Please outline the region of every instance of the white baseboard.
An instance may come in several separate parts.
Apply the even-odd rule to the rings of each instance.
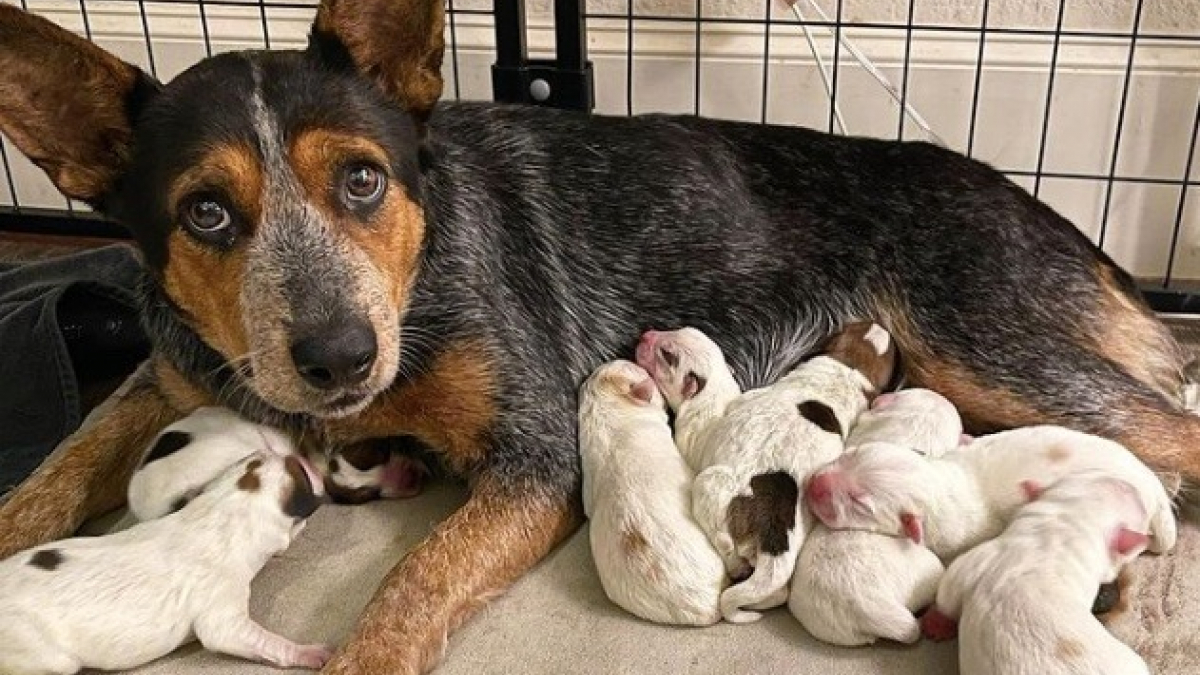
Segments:
[[[1115,174],[1175,181],[1183,175],[1200,88],[1200,45],[1169,40],[1139,43]],[[1127,42],[1101,39],[1064,38],[1060,45],[1043,169],[1049,172],[1108,175],[1128,55]],[[972,155],[1005,170],[1032,171],[1037,169],[1052,41],[1040,36],[1000,35],[987,37]],[[909,98],[951,147],[966,151],[979,45],[977,33],[919,32],[912,36],[909,59]],[[753,24],[705,25],[700,68],[700,112],[709,116],[756,121],[762,119],[764,29]],[[1112,191],[1104,248],[1138,276],[1155,277],[1164,274],[1181,190],[1175,186],[1119,182]],[[694,112],[695,97],[694,28],[690,21],[675,22],[641,21],[634,24],[633,111]],[[777,23],[772,26],[766,118],[768,122],[827,128],[828,102],[798,26]],[[154,62],[160,77],[168,79],[205,55],[198,6],[147,3],[146,23],[153,38]],[[446,57],[447,97],[490,99],[494,36],[490,16],[455,16],[458,80],[453,77],[455,58]],[[899,119],[895,104],[842,50],[838,98],[852,134],[895,138]],[[626,114],[627,32],[624,20],[591,20],[588,34],[589,54],[595,64],[598,113]],[[88,0],[88,25],[96,42],[143,67],[150,67],[137,4]],[[1096,239],[1106,190],[1102,181],[1046,178],[1038,194]],[[207,5],[207,28],[214,51],[264,47],[263,26],[258,9]],[[899,85],[908,34],[902,29],[849,31],[849,37]],[[1200,190],[1191,188],[1173,272],[1180,278],[1200,279]],[[303,46],[313,12],[311,1],[292,8],[267,10],[270,43],[275,49]],[[59,208],[64,203],[44,177],[7,147],[21,204]],[[28,0],[30,8],[81,34],[85,26],[75,0]],[[552,53],[553,27],[532,16],[528,43],[534,56]],[[828,61],[833,41],[816,29]],[[0,202],[12,203],[5,181],[0,181]],[[908,124],[904,136],[919,139],[919,130]],[[1017,178],[1021,184],[1032,188],[1032,179]],[[1199,160],[1191,178],[1200,179]]]

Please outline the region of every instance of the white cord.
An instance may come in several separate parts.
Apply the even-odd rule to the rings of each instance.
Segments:
[[[847,128],[834,94],[829,70],[819,52],[810,28],[802,16],[797,4],[789,3],[793,13],[799,22],[809,48],[817,65],[820,76],[830,101],[836,125],[842,135],[847,135]]]
[[[910,103],[903,98],[897,89],[874,65],[868,58],[853,45],[845,35],[845,31],[837,31],[830,27],[830,31],[859,64],[864,69],[880,84],[896,103],[902,107],[902,114],[906,115],[927,134],[932,142],[943,147],[947,147],[947,143],[937,134],[933,131],[930,125]],[[809,4],[824,23],[831,23],[829,16],[822,10],[815,0],[808,0]],[[793,0],[789,0],[794,12],[799,19],[800,15]],[[802,23],[802,27],[808,35],[807,27]]]

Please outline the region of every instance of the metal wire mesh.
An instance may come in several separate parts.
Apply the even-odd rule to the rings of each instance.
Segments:
[[[587,16],[591,54],[596,70],[598,113],[627,114],[661,110],[834,129],[834,109],[815,79],[815,58],[802,47],[801,23],[814,31],[831,66],[831,88],[855,133],[897,139],[919,139],[923,134],[899,112],[907,102],[916,105],[954,149],[989,162],[1064,213],[1096,242],[1136,274],[1168,288],[1200,280],[1200,168],[1195,161],[1200,122],[1200,21],[1177,25],[1161,20],[1159,2],[1042,2],[1038,21],[1012,20],[1016,0],[972,0],[950,20],[933,10],[948,4],[926,0],[820,0],[829,20],[807,11],[799,21],[780,0],[594,0]],[[316,0],[27,0],[22,3],[166,79],[193,61],[227,49],[293,47],[301,44]],[[495,59],[491,1],[447,0],[447,98],[491,98],[489,66]],[[52,190],[7,143],[0,147],[0,202],[15,210],[46,206]],[[876,61],[897,87],[901,105],[881,97],[836,38],[843,34]],[[531,55],[550,56],[549,0],[528,0]],[[1119,7],[1123,20],[1080,25],[1082,7],[1096,5]],[[57,209],[79,209],[59,199]]]

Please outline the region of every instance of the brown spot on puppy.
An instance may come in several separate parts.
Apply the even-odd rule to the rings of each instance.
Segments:
[[[340,451],[340,456],[358,470],[364,471],[387,462],[390,456],[387,440],[373,440],[350,445]],[[331,470],[336,471],[337,467],[335,458],[330,465]]]
[[[1066,661],[1078,659],[1085,654],[1085,646],[1078,641],[1073,639],[1059,638],[1055,647],[1055,656],[1060,659]]]
[[[191,435],[185,432],[179,431],[168,431],[160,436],[155,443],[146,456],[143,463],[147,464],[163,458],[189,445],[192,441]]]
[[[794,529],[799,492],[796,482],[788,473],[781,471],[756,475],[750,481],[751,495],[735,497],[730,503],[726,514],[731,536],[738,545],[757,540],[759,550],[772,555],[777,555],[787,550],[789,532]]]
[[[468,475],[486,459],[486,436],[495,415],[496,386],[492,353],[481,340],[463,340],[451,344],[436,357],[427,371],[410,382],[393,388],[378,397],[368,408],[351,420],[334,420],[327,423],[326,432],[335,444],[350,443],[372,438],[410,435],[442,454],[449,469],[459,475]]]
[[[800,415],[824,431],[843,436],[843,431],[841,425],[834,412],[827,404],[812,400],[799,403],[798,410]]]
[[[1065,462],[1070,458],[1071,454],[1070,448],[1060,445],[1054,445],[1047,449],[1044,454],[1045,458],[1051,463],[1058,464]]]
[[[53,549],[46,549],[37,552],[29,559],[28,564],[46,571],[54,571],[63,562],[64,558],[60,551]]]
[[[835,359],[849,367],[858,370],[867,378],[874,389],[868,393],[868,398],[872,398],[883,390],[891,381],[896,368],[897,360],[894,339],[880,326],[872,322],[856,322],[845,325],[840,331],[829,338],[822,348],[820,353]],[[867,337],[873,329],[880,332],[887,340],[886,350],[881,354],[878,350],[878,346]]]
[[[318,496],[307,472],[299,460],[293,456],[289,456],[284,460],[286,472],[292,477],[292,487],[285,498],[283,509],[286,514],[294,518],[306,518],[312,515],[323,502],[322,498]]]
[[[635,556],[645,553],[649,548],[649,543],[641,531],[631,527],[627,527],[622,530],[620,540],[620,545],[623,552],[628,556]]]
[[[248,463],[244,475],[235,483],[238,489],[249,492],[254,492],[260,489],[261,485],[261,479],[257,472],[262,464],[261,460],[256,459]]]

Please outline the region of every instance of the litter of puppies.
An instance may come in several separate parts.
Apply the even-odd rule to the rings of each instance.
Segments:
[[[644,619],[672,625],[754,621],[761,611],[784,604],[814,638],[849,647],[885,639],[904,643],[959,634],[963,675],[1085,672],[1116,675],[1148,672],[1140,656],[1110,635],[1090,613],[1098,590],[1145,550],[1161,555],[1174,548],[1177,528],[1171,500],[1159,477],[1119,443],[1057,426],[1026,427],[971,438],[952,403],[929,389],[885,390],[897,368],[891,337],[881,326],[866,322],[848,324],[774,385],[742,392],[717,344],[695,328],[644,333],[636,351],[637,363],[617,362],[600,367],[580,392],[580,440],[592,549],[606,592],[615,603]],[[621,372],[620,407],[598,382],[612,382]],[[712,579],[715,560],[723,564],[724,579]],[[674,413],[673,443],[664,404]],[[1036,625],[1009,618],[1037,616]],[[1081,648],[1062,650],[1063,641]]]

